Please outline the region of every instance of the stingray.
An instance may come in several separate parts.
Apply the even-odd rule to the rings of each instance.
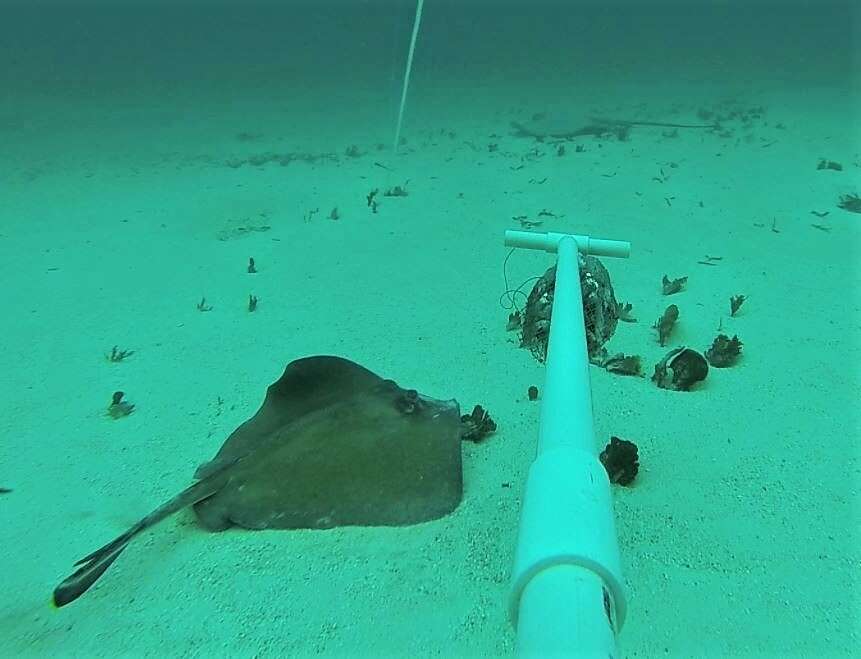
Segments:
[[[75,563],[79,568],[56,587],[52,599],[57,608],[70,603],[89,590],[136,536],[174,513],[191,506],[201,527],[213,532],[236,526],[248,529],[326,529],[341,526],[405,526],[439,518],[456,509],[462,497],[461,418],[456,400],[437,400],[403,388],[346,359],[330,356],[315,356],[292,361],[277,381],[269,386],[260,409],[230,434],[214,458],[197,469],[193,484],[140,520],[116,539]]]
[[[580,136],[599,136],[609,133],[613,133],[621,137],[634,126],[645,126],[671,128],[711,129],[717,128],[716,124],[691,124],[632,120],[590,116],[589,117],[567,118],[561,117],[549,118],[542,116],[528,123],[513,121],[509,123],[515,130],[515,135],[521,137],[531,137],[539,141],[543,141],[549,138],[561,140],[570,140]]]

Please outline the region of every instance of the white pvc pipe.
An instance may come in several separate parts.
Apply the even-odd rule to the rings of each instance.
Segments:
[[[564,237],[570,237],[574,239],[581,253],[596,256],[604,256],[626,258],[630,255],[631,242],[623,241],[591,238],[590,236],[552,232],[541,233],[516,230],[505,230],[505,246],[531,249],[538,249],[549,252],[556,253],[559,241]]]
[[[538,659],[581,657],[594,657],[598,659],[615,658],[615,626],[608,624],[607,615],[604,608],[595,604],[604,600],[604,582],[591,570],[561,564],[544,569],[536,573],[521,596],[520,614],[517,626],[517,656],[521,658]]]
[[[626,605],[608,475],[598,459],[594,433],[586,338],[577,252],[628,255],[631,244],[563,234],[506,231],[506,245],[523,246],[557,252],[557,269],[546,365],[546,375],[540,415],[537,457],[530,468],[527,481],[509,599],[509,616],[517,631],[517,656],[522,658],[585,657],[605,659],[616,656],[616,637],[625,619]]]

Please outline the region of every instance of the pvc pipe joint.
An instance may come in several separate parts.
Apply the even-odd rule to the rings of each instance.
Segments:
[[[556,629],[576,628],[584,616],[593,621],[595,611],[605,613],[601,625],[612,640],[623,625],[626,613],[626,605],[608,477],[603,466],[594,455],[574,448],[563,447],[542,452],[531,465],[525,490],[519,537],[512,576],[508,607],[510,620],[518,629],[518,643],[522,642],[520,631],[532,625],[519,625],[522,601],[535,583],[546,581],[546,576],[560,567],[578,568],[561,579],[554,579],[556,595],[551,598],[557,610],[553,615],[565,617],[566,623]],[[591,590],[590,602],[582,601],[582,589],[566,587],[565,583],[585,581],[597,583],[601,588]],[[580,635],[581,642],[598,631],[593,627],[588,635]],[[552,615],[547,606],[542,606],[543,615]],[[547,581],[543,589],[550,590],[552,586]]]

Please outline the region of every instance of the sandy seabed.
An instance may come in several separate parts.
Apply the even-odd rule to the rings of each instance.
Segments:
[[[819,90],[816,97],[768,84],[701,88],[593,86],[568,100],[540,87],[514,97],[503,85],[471,90],[455,83],[412,99],[403,148],[392,155],[389,113],[360,90],[339,89],[352,103],[301,105],[284,89],[255,104],[253,89],[238,103],[205,88],[79,96],[72,88],[49,95],[23,93],[5,110],[0,245],[3,293],[0,485],[13,491],[2,495],[5,599],[0,621],[0,655],[9,657],[226,656],[506,656],[516,641],[505,612],[524,479],[534,454],[540,402],[527,401],[527,387],[542,384],[543,369],[506,329],[503,231],[526,219],[544,222],[535,228],[632,241],[629,260],[605,259],[619,300],[632,304],[637,323],[620,323],[609,350],[642,355],[646,375],[672,345],[704,349],[721,330],[744,341],[743,357],[734,368],[717,370],[690,394],[659,390],[649,381],[591,369],[598,446],[615,435],[638,443],[642,468],[634,487],[613,489],[630,611],[620,638],[621,656],[848,656],[858,644],[859,243],[861,216],[836,207],[841,195],[860,194],[861,149],[847,137],[853,101],[839,90]],[[484,444],[464,444],[465,500],[452,516],[413,527],[207,534],[184,510],[136,540],[92,591],[66,609],[50,610],[50,590],[85,556],[189,484],[196,465],[210,458],[233,428],[249,417],[288,361],[311,354],[339,354],[424,393],[487,407],[500,427]],[[720,131],[635,127],[627,139],[585,137],[560,145],[513,136],[509,123],[561,108],[650,121],[697,122],[701,109],[729,117]],[[551,255],[517,251],[507,263],[512,286],[545,272]],[[660,348],[651,325],[671,301],[682,311],[671,346]],[[104,410],[117,389],[137,406],[128,418],[110,420]],[[376,214],[365,203],[371,189],[407,185],[408,197],[382,197]],[[659,285],[663,275],[689,277],[685,291],[665,299]],[[114,345],[135,353],[120,364],[104,359]],[[729,317],[729,297],[748,296],[737,317]],[[817,170],[819,158],[840,162],[843,171]],[[254,314],[246,309],[251,293],[260,299]]]

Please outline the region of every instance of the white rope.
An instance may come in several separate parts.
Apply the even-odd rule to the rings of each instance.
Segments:
[[[398,115],[393,149],[396,154],[400,141],[400,137],[403,117],[410,78],[413,58],[416,43],[421,19],[424,0],[417,0],[417,6],[412,34],[405,71],[399,110]]]

